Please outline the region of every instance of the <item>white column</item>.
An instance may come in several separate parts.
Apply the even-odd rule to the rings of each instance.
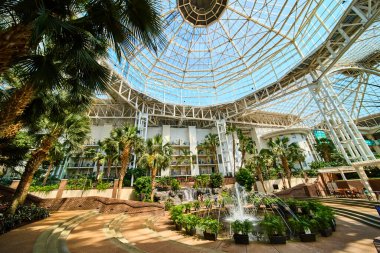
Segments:
[[[198,162],[192,160],[195,155],[195,159],[197,159],[197,138],[196,127],[194,126],[190,126],[188,127],[189,133],[189,139],[190,151],[192,156],[191,163],[192,161],[191,168],[191,175],[194,176],[199,175],[199,169]]]

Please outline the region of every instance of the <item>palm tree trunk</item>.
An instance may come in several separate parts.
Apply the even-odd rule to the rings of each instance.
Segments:
[[[151,171],[152,175],[151,173],[151,190],[152,188],[150,199],[153,203],[154,199],[154,194],[155,180],[157,172],[157,168],[152,168]]]
[[[121,168],[119,172],[119,180],[118,187],[117,198],[120,199],[122,187],[123,185],[123,180],[127,170],[127,167],[129,163],[130,150],[129,147],[125,147],[122,153],[120,158],[121,162]]]
[[[97,162],[97,170],[96,179],[99,183],[99,179],[100,169],[101,164],[98,160]]]
[[[110,176],[112,161],[112,160],[110,157],[107,162],[107,178],[111,177]]]
[[[17,117],[21,116],[27,106],[29,105],[33,98],[35,91],[34,85],[27,84],[16,90],[11,96],[4,104],[2,109],[0,112],[0,138],[13,138],[18,132],[22,126],[22,122],[17,122]]]
[[[303,174],[303,176],[306,184],[307,183],[308,183],[309,178],[308,177],[306,173],[303,168],[302,163],[301,161],[298,161]]]
[[[287,178],[289,188],[291,188],[291,172],[289,168],[288,159],[287,161],[286,157],[282,156],[281,159],[282,165]]]
[[[246,152],[244,151],[242,151],[242,156],[241,160],[242,158],[240,168],[242,168],[244,164],[244,161]]]
[[[215,167],[217,171],[214,172],[216,173],[220,173],[219,169],[219,165],[217,159],[217,151],[215,148],[213,151],[214,157],[214,161]]]
[[[8,70],[18,58],[25,56],[29,51],[29,43],[32,33],[32,25],[23,25],[19,24],[11,27],[5,30],[0,32],[0,74],[1,74]]]
[[[261,182],[264,192],[267,193],[267,192],[266,188],[264,184],[264,180],[261,168],[259,167],[261,166],[257,166],[256,168],[256,172],[260,182]]]
[[[54,163],[53,161],[50,161],[48,169],[45,176],[42,184],[43,186],[46,185],[47,180],[53,167]]]
[[[46,160],[47,155],[53,144],[58,138],[60,131],[59,129],[55,129],[49,136],[45,136],[41,143],[39,148],[32,152],[31,156],[26,165],[24,173],[22,174],[20,182],[13,196],[12,203],[6,213],[14,214],[16,210],[19,205],[24,203],[34,175],[37,170],[44,160]]]

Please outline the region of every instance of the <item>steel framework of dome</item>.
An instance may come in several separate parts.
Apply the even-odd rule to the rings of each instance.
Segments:
[[[359,132],[358,127],[374,132],[379,130],[380,100],[380,1],[374,0],[343,1],[339,0],[311,1],[307,0],[297,1],[268,0],[254,1],[245,0],[227,1],[223,11],[211,22],[204,25],[189,21],[178,8],[185,1],[165,0],[162,15],[167,21],[166,31],[168,39],[168,45],[156,55],[142,47],[130,61],[115,62],[111,51],[111,60],[104,62],[114,71],[108,94],[102,95],[89,113],[95,123],[110,122],[116,123],[134,119],[140,113],[149,114],[149,125],[195,125],[199,127],[212,127],[219,119],[248,129],[253,126],[325,128],[329,130],[337,146],[347,153],[347,160],[354,162],[374,159]],[[211,6],[215,1],[187,1],[196,6]]]

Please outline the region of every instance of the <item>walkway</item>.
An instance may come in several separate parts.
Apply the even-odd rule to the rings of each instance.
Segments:
[[[130,216],[122,214],[95,214],[88,211],[68,211],[53,213],[48,219],[27,225],[0,236],[0,252],[25,253],[32,253],[37,241],[40,245],[43,231],[54,231],[47,241],[43,239],[42,243],[49,241],[49,247],[57,245],[57,250],[50,250],[49,253],[57,252],[76,253],[155,253],[159,252],[182,253],[218,253],[225,252],[236,253],[256,252],[281,253],[328,252],[377,253],[372,243],[372,239],[380,234],[379,230],[342,216],[337,216],[338,230],[329,238],[319,238],[313,243],[289,242],[285,245],[275,246],[263,243],[252,243],[247,246],[235,245],[232,240],[206,241],[201,238],[186,236],[181,232],[174,231],[167,216]],[[53,230],[49,229],[58,223],[62,224]],[[65,224],[63,229],[59,229],[61,225]],[[37,253],[45,253],[41,251]]]

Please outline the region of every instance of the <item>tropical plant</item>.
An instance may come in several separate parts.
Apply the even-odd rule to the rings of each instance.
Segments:
[[[212,200],[208,198],[204,200],[205,206],[207,209],[211,209],[212,207]]]
[[[308,177],[305,171],[304,171],[302,163],[306,161],[305,160],[306,156],[305,157],[304,150],[296,143],[291,143],[289,146],[290,152],[289,156],[291,161],[294,162],[298,162],[299,165],[303,176],[306,184],[308,181]]]
[[[285,231],[285,226],[284,222],[281,217],[274,214],[267,213],[266,215],[265,213],[264,219],[260,222],[260,226],[262,226],[268,236],[275,236],[280,235],[280,236],[284,235]]]
[[[64,88],[66,86],[57,84],[58,80],[67,78],[71,79],[82,78],[83,84],[89,86],[96,84],[105,88],[107,81],[104,77],[107,72],[97,60],[107,53],[107,45],[112,46],[119,61],[123,52],[128,57],[134,54],[136,48],[141,44],[154,51],[163,46],[165,39],[162,28],[162,22],[159,13],[159,2],[150,0],[131,0],[127,1],[115,0],[102,0],[66,1],[40,0],[36,1],[20,0],[5,0],[0,2],[0,17],[2,21],[0,29],[0,49],[2,53],[0,57],[0,74],[7,70],[16,63],[18,68],[33,70],[28,79],[8,100],[7,107],[0,111],[0,137],[9,137],[15,134],[21,126],[20,122],[15,122],[29,103],[38,89],[49,89],[53,87]],[[58,73],[68,72],[62,75]]]
[[[246,153],[247,154],[254,154],[255,152],[255,145],[253,140],[252,139],[252,138],[245,136],[244,135],[241,129],[237,129],[237,134],[239,141],[239,150],[241,153],[242,154],[240,168],[242,168],[245,162]]]
[[[251,191],[254,183],[254,179],[252,174],[251,171],[245,168],[240,168],[238,172],[235,177],[237,182],[242,186],[248,191]]]
[[[195,178],[194,188],[204,188],[208,187],[208,186],[210,183],[210,176],[208,175],[197,175]]]
[[[218,220],[207,217],[206,218],[202,218],[200,221],[200,228],[205,231],[209,233],[215,234],[219,234],[218,233],[222,227]]]
[[[184,206],[182,205],[175,205],[177,206],[172,206],[170,210],[170,212],[171,220],[176,223],[177,218],[182,215],[183,215]]]
[[[186,233],[191,234],[192,234],[192,232],[196,227],[199,223],[200,219],[198,216],[192,214],[188,214],[183,216],[183,220],[182,222],[183,226],[185,229]]]
[[[134,186],[133,186],[136,193],[140,198],[141,201],[148,201],[152,191],[151,180],[151,178],[147,176],[143,177],[139,177],[134,183]]]
[[[180,189],[180,184],[178,180],[176,179],[172,179],[170,183],[171,190],[176,192],[177,191]]]
[[[251,221],[247,220],[242,221],[240,220],[235,220],[231,225],[232,229],[234,233],[234,234],[238,234],[247,235],[253,230],[253,225]]]
[[[218,165],[217,154],[217,149],[219,145],[219,138],[217,134],[215,134],[209,133],[209,134],[205,136],[205,140],[204,141],[201,145],[202,146],[210,150],[210,151],[213,156],[213,161],[216,165],[219,173]]]
[[[39,142],[31,153],[30,158],[27,162],[19,184],[13,196],[12,202],[8,212],[14,214],[17,208],[17,206],[24,203],[26,197],[34,175],[42,163],[47,157],[50,150],[59,138],[63,137],[66,139],[70,139],[76,142],[80,142],[84,143],[87,139],[90,132],[90,120],[88,116],[79,113],[87,108],[86,104],[92,101],[85,94],[81,94],[80,98],[70,95],[64,91],[59,93],[53,94],[49,97],[49,109],[39,118],[34,127],[36,131],[43,131]],[[75,104],[76,99],[80,101],[82,106]],[[79,112],[74,115],[73,111]]]
[[[168,198],[165,202],[165,210],[168,211],[174,206],[174,202],[172,198]]]
[[[246,168],[253,172],[257,177],[261,183],[263,188],[264,192],[267,193],[264,181],[262,170],[262,164],[260,161],[260,156],[258,155],[256,155],[249,158],[246,163]]]
[[[222,187],[223,183],[223,175],[220,173],[212,173],[210,176],[210,186],[213,188],[218,188]]]
[[[193,204],[189,202],[184,204],[183,204],[185,208],[186,213],[190,213],[192,205]]]
[[[164,144],[163,139],[161,135],[156,135],[156,136],[147,140],[146,144],[146,148],[144,153],[139,160],[139,164],[150,169],[151,173],[151,186],[152,190],[151,195],[151,201],[153,201],[154,194],[155,180],[158,170],[163,170],[167,168],[170,164],[172,157],[173,149],[169,143]]]
[[[292,177],[291,170],[289,164],[289,159],[290,151],[289,146],[288,144],[289,140],[286,136],[282,138],[277,138],[273,141],[272,139],[269,140],[268,145],[272,154],[276,156],[280,159],[282,166],[283,169],[287,178],[289,188],[291,188],[291,175]]]
[[[105,138],[104,140],[100,142],[100,148],[104,151],[105,155],[105,158],[104,156],[107,166],[107,174],[106,172],[107,178],[110,178],[111,168],[112,165],[119,155],[119,146],[118,148],[119,142],[111,138]]]
[[[200,208],[200,201],[196,200],[192,202],[192,204],[195,210],[199,210]]]
[[[323,159],[326,162],[331,162],[332,160],[332,155],[336,150],[335,146],[331,140],[326,138],[320,138],[322,139],[317,139],[317,143],[315,144],[315,148],[318,153]]]
[[[111,137],[117,144],[120,150],[120,157],[121,167],[119,173],[119,180],[117,198],[120,198],[121,191],[123,184],[123,180],[129,165],[131,156],[133,152],[137,154],[143,150],[143,139],[139,136],[137,132],[137,127],[129,125],[125,125],[125,126],[118,128],[113,129],[111,132]]]
[[[63,144],[57,141],[49,151],[48,153],[47,160],[49,163],[47,171],[44,177],[42,185],[45,185],[52,169],[54,165],[55,166],[58,166],[60,162],[64,159],[64,149]]]
[[[101,149],[90,149],[85,151],[90,158],[91,156],[92,161],[95,162],[96,166],[97,169],[95,178],[96,178],[99,183],[101,181],[100,176],[100,169],[103,164],[105,160],[105,156]]]

